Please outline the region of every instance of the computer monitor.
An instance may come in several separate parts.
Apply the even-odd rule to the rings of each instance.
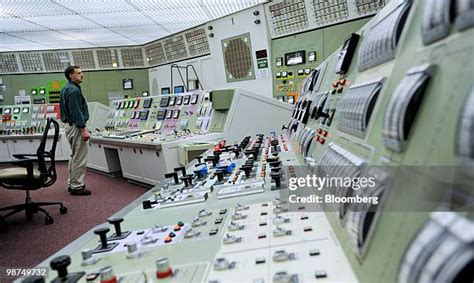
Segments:
[[[168,87],[164,87],[166,88],[161,88],[161,94],[163,95],[170,94],[170,88]]]
[[[185,91],[184,86],[180,85],[182,86],[175,86],[174,89],[174,93],[184,93]]]

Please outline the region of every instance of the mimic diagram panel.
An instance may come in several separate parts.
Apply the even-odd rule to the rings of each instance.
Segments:
[[[298,34],[272,40],[271,46],[272,54],[273,96],[277,99],[292,104],[296,103],[305,79],[311,76],[312,72],[319,66],[318,74],[324,74],[321,63],[347,40],[348,34],[354,33],[367,23],[369,19],[362,19],[351,22],[338,25],[334,27],[323,28]],[[345,62],[341,61],[341,68],[348,68],[350,65],[350,61]],[[347,43],[351,50],[357,46],[357,42],[348,42]]]
[[[29,105],[8,105],[0,106],[0,115],[2,119],[0,126],[0,131],[2,135],[19,135],[43,133],[47,118],[52,118],[56,120],[60,120],[60,113],[59,104],[37,104],[33,105],[27,104]]]
[[[203,133],[208,131],[213,110],[209,92],[192,92],[186,93],[124,99],[115,101],[108,117],[105,127],[105,131],[102,135],[124,137],[131,132],[137,132],[149,130],[159,132],[164,135],[175,134],[178,132]]]
[[[253,63],[252,48],[251,44],[250,33],[222,40],[222,48],[223,52],[226,75],[227,82],[233,82],[238,81],[255,79],[255,73]]]

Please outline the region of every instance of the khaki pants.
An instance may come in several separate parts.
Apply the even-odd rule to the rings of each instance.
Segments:
[[[84,180],[85,173],[87,165],[88,146],[88,142],[84,142],[81,135],[80,130],[75,125],[71,126],[68,124],[63,124],[66,131],[66,136],[68,140],[71,150],[71,154],[68,165],[69,176],[68,179],[68,187],[74,190],[75,189],[77,190],[85,187]]]

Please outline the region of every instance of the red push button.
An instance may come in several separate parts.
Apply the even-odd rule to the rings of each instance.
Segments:
[[[328,133],[326,130],[323,130],[321,134],[322,134],[322,136],[326,137]]]
[[[346,81],[346,79],[341,79],[339,82],[340,85],[345,85]]]
[[[320,138],[319,137],[319,142],[320,144],[324,144],[325,140],[326,139]]]

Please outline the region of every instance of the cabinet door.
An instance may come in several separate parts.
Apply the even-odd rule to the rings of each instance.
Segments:
[[[12,150],[11,154],[36,154],[37,147],[34,142],[33,139],[13,139],[11,144],[12,146]]]
[[[93,143],[89,143],[88,163],[88,167],[98,170],[103,172],[110,173],[107,166],[107,162],[105,156],[103,148],[100,144]]]
[[[165,169],[166,171],[165,165],[164,156],[160,150],[150,150],[146,149],[148,150],[143,150],[142,158],[144,166],[144,182],[148,184],[156,185],[160,181],[164,179]]]
[[[0,143],[0,162],[4,162],[11,161],[12,159],[10,151],[9,144],[13,142],[10,140],[1,140]]]
[[[118,150],[123,177],[127,178],[142,182],[144,173],[143,170],[144,166],[142,158],[143,158],[143,149],[140,154],[140,149],[134,148],[129,148],[125,147]]]

